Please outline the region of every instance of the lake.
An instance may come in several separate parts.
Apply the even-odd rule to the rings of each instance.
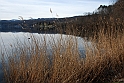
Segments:
[[[0,52],[4,54],[8,54],[7,53],[12,51],[10,50],[14,48],[12,47],[16,47],[19,48],[17,47],[19,43],[19,45],[25,45],[25,44],[27,45],[32,43],[32,39],[37,38],[35,39],[39,40],[41,46],[41,43],[44,43],[44,39],[45,37],[45,41],[48,46],[49,46],[50,41],[52,44],[52,42],[57,43],[57,41],[58,41],[62,39],[62,41],[68,40],[70,37],[74,39],[76,42],[78,46],[78,48],[80,52],[84,50],[85,43],[84,39],[80,37],[76,37],[71,35],[57,34],[45,34],[31,33],[17,32],[19,33],[5,32],[0,32]],[[0,57],[1,59],[1,55]],[[90,42],[89,43],[90,45]]]
[[[76,41],[79,51],[80,55],[85,56],[85,51],[84,46],[85,48],[85,43],[86,43],[83,38],[70,35],[60,34],[45,34],[33,33],[17,32],[13,33],[15,32],[0,32],[0,60],[2,56],[2,54],[7,55],[12,55],[11,53],[13,52],[10,52],[14,49],[17,49],[18,47],[27,45],[27,46],[32,44],[32,42],[33,44],[32,39],[36,38],[36,41],[37,39],[40,43],[40,44],[42,48],[42,43],[44,43],[44,38],[46,43],[46,44],[48,47],[49,50],[51,48],[49,44],[55,42],[53,43],[58,43],[58,40],[59,42],[62,38],[63,39],[65,40],[61,40],[65,42],[67,40],[69,40],[70,36],[72,40],[73,39],[75,40],[72,42]],[[3,73],[1,67],[2,69],[2,65],[0,63],[0,83],[2,83],[2,81]],[[91,43],[89,42],[88,42],[89,44]]]

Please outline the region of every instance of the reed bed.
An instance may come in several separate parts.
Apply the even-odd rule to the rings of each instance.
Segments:
[[[18,42],[18,50],[13,51],[12,56],[7,57],[7,61],[4,57],[5,57],[4,54],[2,60],[4,75],[7,83],[100,83],[116,81],[116,80],[124,77],[124,49],[124,33],[120,33],[118,32],[116,38],[114,35],[110,35],[110,33],[103,30],[102,30],[97,34],[99,34],[99,38],[98,36],[93,36],[95,37],[84,41],[92,41],[92,46],[87,43],[85,43],[85,49],[86,51],[85,58],[81,58],[79,53],[77,41],[76,37],[69,36],[65,39],[62,35],[57,41],[53,38],[52,37],[53,42],[46,43],[48,42],[45,36],[39,40],[39,39],[35,38],[35,36],[31,36],[31,43],[28,45],[22,46]],[[48,48],[49,45],[49,50]]]
[[[17,45],[19,46],[12,48],[15,49],[19,49],[11,52],[13,52],[11,56],[9,55],[6,60],[5,57],[7,57],[3,55],[2,61],[4,73],[5,77],[7,82],[14,83],[44,83],[49,82],[47,83],[56,82],[61,82],[63,81],[74,72],[78,71],[80,63],[79,53],[78,50],[77,41],[76,37],[72,36],[67,36],[66,38],[62,36],[57,40],[55,39],[51,36],[52,42],[48,41],[47,42],[47,37],[43,36],[40,40],[35,38],[34,36],[31,36],[31,43],[30,41],[28,45],[25,42],[25,46],[21,46],[18,42]],[[77,63],[78,61],[78,65]]]
[[[2,54],[3,58],[2,57],[2,62],[4,74],[5,79],[7,83],[108,83],[119,82],[120,79],[124,78],[124,28],[124,22],[123,18],[121,18],[123,14],[123,5],[120,1],[124,2],[122,0],[118,0],[117,3],[114,8],[112,13],[99,15],[93,15],[97,17],[90,17],[92,16],[87,17],[83,23],[81,25],[73,23],[75,20],[71,23],[68,22],[66,25],[63,25],[61,33],[65,32],[65,29],[67,34],[75,35],[85,37],[87,38],[83,40],[87,43],[83,43],[81,44],[85,44],[85,57],[82,58],[80,53],[79,52],[78,45],[76,37],[74,39],[72,36],[68,36],[67,38],[62,37],[62,36],[57,40],[51,37],[52,42],[48,42],[46,37],[40,38],[40,40],[36,38],[34,37],[36,36],[31,36],[31,43],[28,45],[23,45],[19,43],[17,45],[18,50],[12,51],[13,55],[6,58],[4,54]],[[90,45],[86,42],[91,41],[91,45]],[[58,28],[62,28],[60,23],[60,27],[56,27]],[[118,12],[117,11],[118,7],[120,8]],[[79,22],[83,22],[81,21],[79,20]],[[63,29],[64,26],[64,31]],[[49,47],[50,49],[47,48]]]

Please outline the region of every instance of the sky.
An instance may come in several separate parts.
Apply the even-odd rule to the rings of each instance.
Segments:
[[[96,10],[100,5],[107,5],[112,4],[112,0],[0,0],[0,20],[4,20],[19,19],[19,16],[24,17],[22,18],[27,19],[34,18],[32,19],[43,18],[58,18],[69,17],[83,15],[87,12],[92,12]]]

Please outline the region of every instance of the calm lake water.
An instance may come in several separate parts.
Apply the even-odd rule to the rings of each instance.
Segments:
[[[67,39],[67,41],[72,38],[73,39],[72,42],[74,42],[74,40],[77,44],[78,48],[80,52],[83,51],[84,51],[84,43],[85,43],[83,38],[79,37],[72,36],[72,35],[56,34],[46,34],[30,33],[26,33],[22,32],[14,33],[10,32],[6,33],[4,32],[0,32],[0,53],[5,54],[12,51],[10,50],[14,48],[12,47],[16,47],[19,48],[16,46],[21,45],[28,45],[30,42],[30,44],[32,43],[32,39],[35,38],[40,42],[40,46],[42,42],[43,44],[44,42],[44,38],[45,40],[47,45],[49,46],[49,44],[55,42],[53,43],[58,43],[56,42],[61,40],[63,42],[64,40],[64,43]],[[1,59],[1,55],[0,57]]]
[[[69,39],[70,37],[75,40],[77,41],[77,45],[79,50],[79,52],[81,55],[85,55],[85,50],[84,48],[85,44],[84,39],[80,37],[76,37],[71,35],[57,34],[45,34],[31,33],[17,32],[19,33],[5,32],[0,32],[0,58],[1,60],[2,54],[9,55],[6,53],[11,53],[12,49],[14,49],[14,47],[18,48],[19,45],[23,46],[26,45],[30,45],[32,43],[32,39],[35,38],[39,40],[41,42],[39,43],[44,43],[44,38],[46,42],[46,44],[48,47],[49,49],[49,44],[53,42],[56,43],[58,42],[56,41],[60,41],[62,37],[62,41],[70,40]],[[1,63],[0,65],[0,83],[2,83],[2,81],[3,73],[1,67],[2,69]],[[90,45],[90,42],[89,43]]]

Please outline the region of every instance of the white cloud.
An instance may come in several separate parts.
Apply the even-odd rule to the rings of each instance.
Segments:
[[[0,0],[0,19],[9,19],[18,18],[18,16],[23,16],[25,18],[31,17],[36,18],[52,17],[52,14],[50,12],[50,8],[52,9],[53,13],[53,17],[55,17],[57,12],[58,16],[59,14],[59,17],[66,17],[70,16],[81,15],[85,12],[90,12],[94,10],[101,4],[108,4],[109,2],[105,1],[107,2],[102,1],[104,2],[97,0],[51,0],[53,1],[49,0]]]

